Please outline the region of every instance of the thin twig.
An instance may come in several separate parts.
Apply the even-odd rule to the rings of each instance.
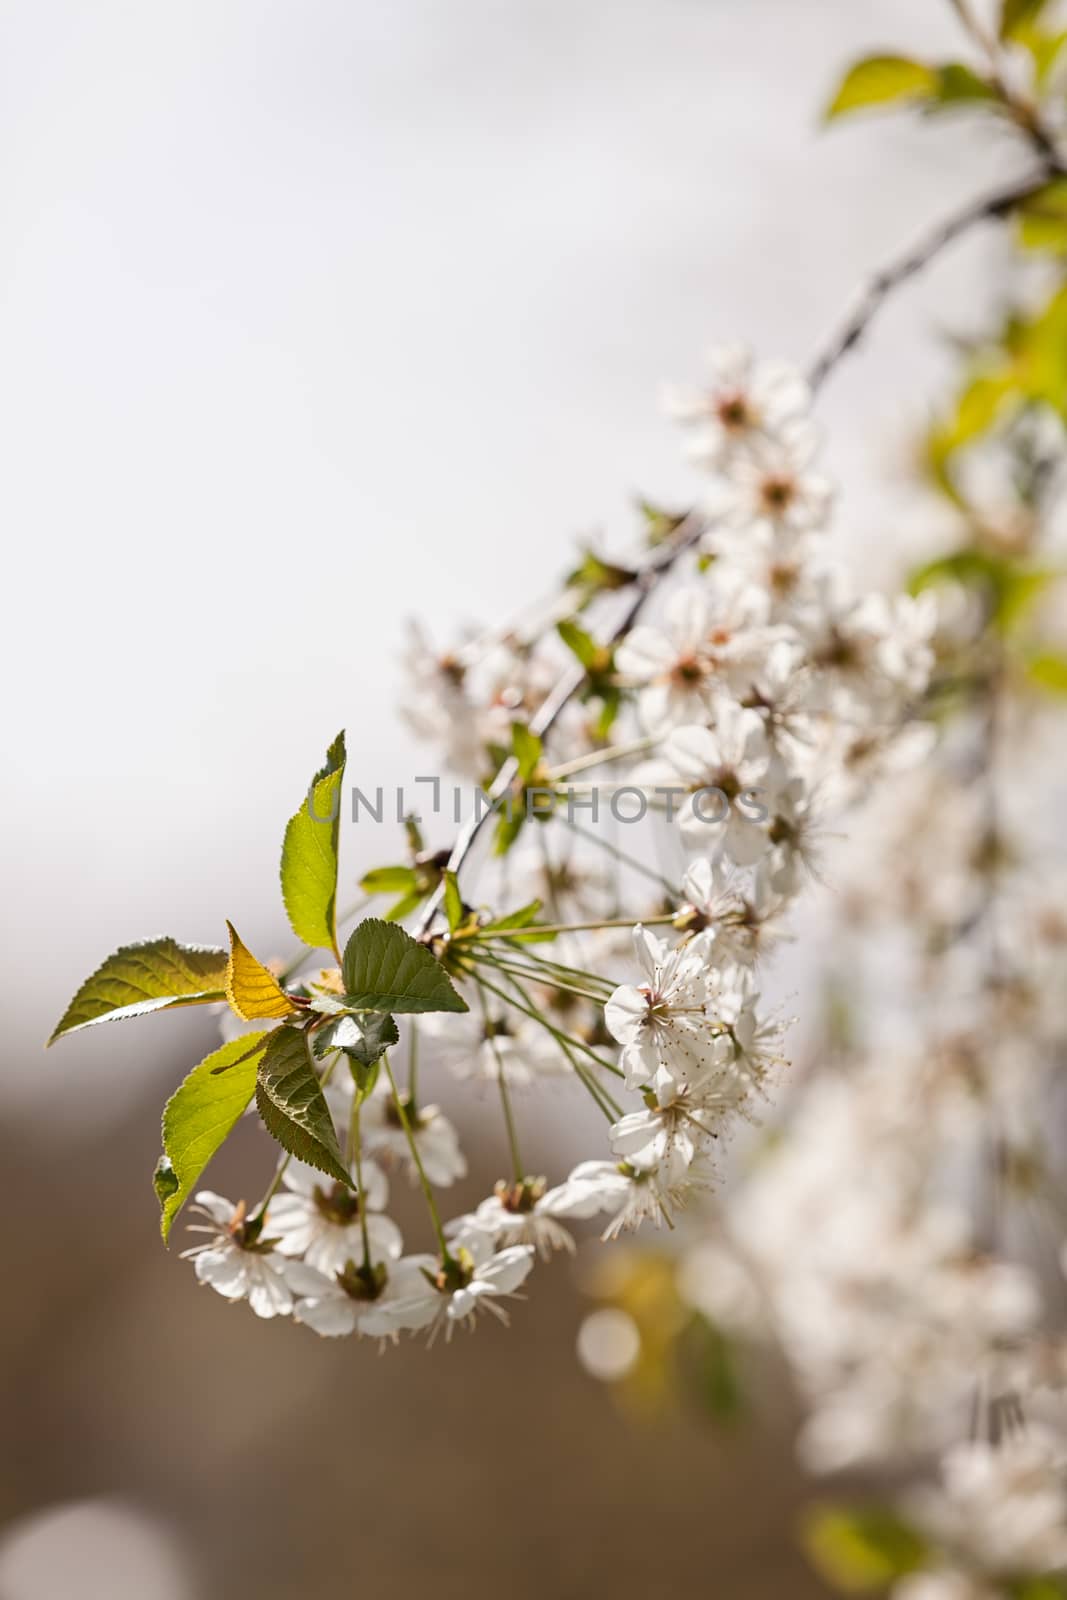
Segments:
[[[857,345],[886,301],[898,288],[920,272],[947,247],[973,227],[990,220],[998,220],[1043,188],[1061,169],[1051,162],[1035,174],[979,197],[943,221],[875,275],[861,294],[841,325],[835,329],[808,369],[808,382],[813,392],[818,391],[841,359]]]
[[[1044,187],[1053,177],[1064,174],[1060,162],[1051,159],[1037,173],[972,201],[942,222],[881,271],[870,282],[842,324],[834,330],[808,368],[808,381],[813,393],[819,390],[840,362],[858,344],[888,298],[960,236],[985,221],[999,219]],[[627,634],[652,593],[680,556],[696,543],[704,529],[704,517],[694,509],[679,526],[673,539],[634,575],[632,595],[605,643],[611,645]],[[453,846],[448,863],[449,870],[458,874],[492,812],[493,804],[505,795],[518,773],[518,761],[513,755],[502,764],[487,792],[490,807],[475,814],[462,829]],[[577,664],[564,675],[530,720],[530,732],[539,737],[546,735],[586,680],[586,671]],[[443,881],[426,902],[415,929],[415,937],[424,937],[432,925],[443,901]]]

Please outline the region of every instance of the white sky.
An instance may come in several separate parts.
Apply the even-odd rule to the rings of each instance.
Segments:
[[[427,769],[391,716],[400,617],[419,612],[444,634],[463,616],[499,621],[549,582],[582,531],[629,532],[629,495],[688,496],[693,485],[656,403],[659,382],[695,376],[707,342],[742,335],[770,353],[804,359],[863,275],[960,196],[991,181],[989,144],[963,127],[927,129],[886,120],[820,134],[815,115],[839,66],[859,49],[953,39],[947,5],[917,0],[355,0],[24,1],[0,5],[0,525],[5,533],[5,967],[8,996],[6,1101],[83,1092],[175,1048],[189,1019],[158,1018],[39,1054],[39,1045],[73,988],[115,944],[167,930],[186,940],[219,941],[228,914],[258,950],[286,947],[275,868],[282,827],[330,737],[347,724],[355,783],[389,783]],[[930,325],[968,322],[975,247],[965,248],[884,318],[869,351],[836,383],[824,409],[845,491],[843,523],[865,558],[892,541],[892,454],[934,371]],[[359,838],[350,865],[396,855],[393,834]]]

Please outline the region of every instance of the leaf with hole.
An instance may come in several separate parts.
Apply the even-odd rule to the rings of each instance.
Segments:
[[[162,1120],[163,1153],[152,1180],[161,1206],[161,1233],[166,1242],[174,1219],[198,1183],[204,1169],[244,1113],[255,1091],[258,1065],[270,1036],[269,1032],[241,1035],[212,1053],[194,1067],[165,1105]]]

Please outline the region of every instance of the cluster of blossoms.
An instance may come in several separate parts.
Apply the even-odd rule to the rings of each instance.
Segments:
[[[1041,1582],[1067,1570],[1067,1347],[1060,1314],[1067,1271],[1059,1124],[1067,1033],[1067,938],[1061,832],[1048,801],[1061,789],[1061,707],[1026,683],[1034,632],[1063,625],[1054,582],[1064,535],[1057,509],[1067,455],[1062,427],[1044,409],[999,432],[980,481],[986,498],[965,508],[983,543],[924,565],[935,613],[929,710],[942,723],[936,743],[917,726],[927,759],[889,770],[835,857],[835,921],[825,937],[826,1026],[787,1096],[775,1134],[735,1181],[728,1200],[681,1244],[677,1290],[690,1310],[744,1344],[773,1343],[785,1356],[805,1408],[799,1452],[812,1472],[913,1473],[930,1484],[901,1494],[894,1514],[905,1533],[910,1571],[893,1586],[893,1600],[984,1600],[1061,1594]]]
[[[420,736],[433,737],[452,772],[490,782],[510,750],[526,757],[507,793],[510,801],[537,785],[536,811],[496,818],[498,870],[484,878],[492,912],[444,870],[445,853],[427,848],[414,822],[410,862],[366,874],[365,888],[401,893],[390,914],[407,919],[452,978],[467,1010],[404,1020],[392,1056],[409,1064],[403,1090],[390,1069],[369,1085],[363,1072],[323,1070],[327,1101],[348,1142],[346,1184],[291,1159],[254,1217],[207,1192],[197,1197],[209,1241],[192,1251],[199,1279],[264,1316],[288,1314],[322,1334],[395,1338],[402,1330],[450,1331],[485,1310],[501,1317],[538,1257],[574,1248],[572,1224],[601,1216],[605,1239],[646,1222],[671,1224],[689,1196],[712,1186],[719,1152],[738,1123],[755,1120],[781,1063],[783,1026],[761,1001],[759,966],[810,874],[824,817],[899,759],[932,662],[927,601],[852,594],[824,547],[832,490],[814,466],[818,437],[803,379],[734,349],[714,353],[709,388],[671,401],[713,477],[704,503],[684,517],[648,511],[651,550],[628,561],[589,556],[531,632],[468,640],[442,657],[413,635],[405,716]],[[428,1076],[443,1072],[499,1097],[512,1170],[473,1210],[443,1222],[437,1198],[468,1170],[453,1121],[421,1095]],[[522,1095],[541,1088],[564,1093],[573,1084],[608,1123],[588,1156],[553,1183],[529,1171],[521,1153]],[[388,1171],[405,1173],[426,1192],[438,1251],[405,1256],[398,1227],[386,1214]],[[596,825],[621,793],[637,799],[647,824],[634,851]],[[548,727],[538,721],[568,666],[568,649],[583,668],[579,692],[562,700]],[[341,972],[324,970],[307,991],[341,992]],[[435,924],[436,900],[448,884],[448,927]]]

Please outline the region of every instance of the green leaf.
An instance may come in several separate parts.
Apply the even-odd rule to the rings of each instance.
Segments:
[[[578,566],[566,577],[567,586],[580,590],[582,607],[597,594],[611,592],[628,586],[637,576],[635,569],[621,566],[604,560],[590,550],[584,550]]]
[[[258,1065],[270,1033],[244,1034],[222,1046],[195,1066],[165,1105],[162,1121],[163,1152],[153,1180],[161,1208],[161,1233],[166,1242],[173,1222],[198,1182],[205,1167],[228,1136],[247,1107],[255,1090]]]
[[[592,636],[571,619],[563,619],[557,623],[557,631],[562,641],[587,671],[592,669],[596,666],[600,653],[600,648]]]
[[[928,1550],[925,1541],[893,1512],[879,1508],[851,1509],[824,1506],[814,1508],[806,1517],[802,1530],[803,1543],[813,1566],[832,1585],[849,1593],[860,1593],[879,1589],[921,1568],[927,1560]]]
[[[427,896],[423,891],[416,889],[405,895],[391,906],[385,915],[385,921],[390,922],[397,922],[401,921],[417,908]]]
[[[886,55],[866,58],[854,64],[845,75],[825,113],[826,120],[830,121],[855,111],[896,102],[930,100],[937,96],[939,85],[939,74],[935,69],[906,57]]]
[[[463,923],[465,914],[457,877],[454,871],[445,871],[444,878],[444,892],[443,903],[450,932],[454,933]]]
[[[494,835],[493,853],[499,857],[506,854],[519,837],[526,821],[525,804],[526,797],[524,791],[512,797],[512,814],[508,815],[506,807],[499,813]]]
[[[298,812],[289,820],[284,837],[281,865],[282,896],[291,925],[298,938],[311,948],[333,948],[336,937],[336,901],[341,792],[345,763],[345,739],[343,730],[330,747],[323,768],[313,777],[309,792]]]
[[[1030,657],[1026,663],[1026,675],[1033,684],[1048,694],[1057,698],[1067,698],[1067,655],[1054,652],[1042,652]]]
[[[1036,22],[1049,0],[1002,0],[999,23],[999,34],[1001,39],[1008,39],[1024,28]]]
[[[1034,64],[1034,82],[1039,95],[1044,91],[1067,43],[1067,30],[1046,31],[1035,27],[1020,27],[1013,35],[1015,41],[1029,52]]]
[[[1054,582],[1064,575],[1057,569],[1029,567],[971,546],[924,564],[912,572],[908,581],[909,593],[917,594],[938,583],[949,581],[984,591],[989,600],[992,616],[1002,631],[1009,631],[1025,616],[1033,602]]]
[[[1023,248],[1038,251],[1067,252],[1067,178],[1053,180],[1016,208],[1017,230],[1019,241]]]
[[[47,1043],[51,1044],[64,1035],[106,1020],[118,1020],[175,1007],[224,1000],[228,959],[227,953],[215,947],[185,946],[168,937],[124,946],[109,956],[76,993]]]
[[[1008,1584],[1006,1593],[1011,1596],[1011,1600],[1063,1600],[1067,1593],[1067,1578],[1061,1576],[1043,1575],[1022,1579]]]
[[[417,874],[413,867],[405,865],[397,865],[372,869],[360,879],[359,886],[366,894],[395,893],[408,893],[417,885]]]
[[[358,1015],[344,1014],[315,1032],[311,1039],[315,1055],[320,1057],[334,1050],[342,1050],[351,1060],[367,1068],[379,1060],[384,1051],[399,1042],[399,1033],[393,1017],[387,1012],[369,1011]]]
[[[356,1095],[360,1103],[367,1099],[373,1091],[378,1079],[380,1068],[380,1057],[368,1064],[364,1064],[349,1056],[348,1061],[355,1088]]]
[[[406,1013],[438,1011],[465,1012],[469,1007],[457,992],[444,969],[427,948],[398,926],[368,917],[351,934],[345,949],[342,964],[346,1004],[354,1009]]]
[[[962,63],[953,62],[941,66],[937,71],[937,85],[933,108],[950,109],[979,102],[1001,104],[1001,99],[993,85]]]
[[[351,1187],[352,1180],[342,1156],[326,1100],[309,1052],[304,1031],[284,1026],[271,1034],[259,1063],[256,1097],[257,1108],[268,1131],[283,1148],[301,1160]]]
[[[511,725],[512,750],[518,764],[518,776],[524,782],[532,776],[540,761],[542,753],[542,742],[538,736],[532,733],[526,724],[515,720]]]
[[[483,925],[479,932],[484,934],[515,929],[524,929],[533,923],[542,908],[542,900],[536,899],[504,917],[497,918]]]

